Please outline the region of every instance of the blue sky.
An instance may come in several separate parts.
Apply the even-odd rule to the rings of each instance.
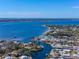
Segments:
[[[0,17],[7,18],[79,18],[79,0],[0,0]]]

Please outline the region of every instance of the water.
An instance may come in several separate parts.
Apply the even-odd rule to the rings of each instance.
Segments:
[[[62,25],[66,25],[70,24],[68,25],[75,24],[79,24],[79,20],[49,20],[51,21],[46,22],[48,21],[44,22],[37,22],[39,21],[35,22],[4,22],[0,23],[0,40],[7,39],[12,40],[10,39],[18,38],[14,40],[18,40],[26,42],[25,41],[27,42],[30,41],[31,37],[32,38],[40,35],[46,30],[48,29],[42,26],[44,24],[53,24]],[[35,53],[31,56],[33,56],[33,59],[43,59],[47,56],[45,55],[48,54],[50,52],[51,48],[51,47],[47,45],[42,43],[42,46],[43,44],[45,48],[44,49],[44,50],[37,53]]]
[[[27,23],[29,22],[18,22],[20,23],[17,22],[15,23],[0,23],[0,38],[3,39],[7,39],[8,38],[13,39],[14,37],[19,38],[22,38],[20,40],[24,41],[22,40],[27,41],[29,41],[27,40],[33,37],[38,36],[42,34],[43,31],[44,33],[45,28],[43,27],[39,24],[32,22]],[[18,40],[19,40],[20,39],[18,39]]]
[[[63,25],[70,24],[68,25],[75,24],[79,24],[79,20],[51,20],[47,22],[8,22],[0,23],[0,39],[7,39],[8,38],[13,39],[14,37],[18,38],[22,38],[17,40],[23,40],[21,41],[25,40],[23,41],[28,41],[30,38],[41,35],[47,28],[46,28],[40,25],[47,24],[56,24],[61,25],[65,24]]]
[[[49,45],[41,42],[40,44],[44,46],[44,49],[38,52],[32,54],[33,59],[45,59],[45,58],[50,51],[51,51],[52,47]]]

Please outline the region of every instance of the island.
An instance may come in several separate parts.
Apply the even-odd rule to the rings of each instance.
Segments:
[[[0,43],[0,59],[25,59],[23,58],[28,59],[32,59],[31,55],[33,51],[34,52],[37,52],[43,49],[43,47],[37,44],[33,41],[27,43],[18,41],[10,40],[1,40]]]

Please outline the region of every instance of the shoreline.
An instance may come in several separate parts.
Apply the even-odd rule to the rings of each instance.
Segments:
[[[79,30],[79,25],[74,25],[70,26],[72,25],[65,26],[67,25],[60,27],[60,25],[55,25],[57,26],[51,26],[51,30],[55,29],[54,30],[53,32],[49,31],[48,34],[49,35],[44,35],[48,37],[48,39],[44,40],[44,42],[52,46],[53,49],[52,49],[46,58],[46,59],[55,58],[61,58],[59,59],[64,58],[69,58],[73,59],[74,58],[79,59],[78,55],[79,57],[79,36],[78,32],[79,34],[78,30],[79,32],[78,28]],[[50,40],[49,36],[53,36],[52,37]],[[73,33],[73,34],[72,35],[72,33]],[[53,39],[53,37],[54,37],[54,38]],[[67,52],[69,53],[66,53]]]

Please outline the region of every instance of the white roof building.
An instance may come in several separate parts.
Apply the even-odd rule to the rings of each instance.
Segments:
[[[29,59],[28,56],[21,56],[20,59]]]
[[[3,59],[13,59],[13,57],[9,56],[7,56]]]
[[[41,41],[45,41],[47,39],[41,39]]]

